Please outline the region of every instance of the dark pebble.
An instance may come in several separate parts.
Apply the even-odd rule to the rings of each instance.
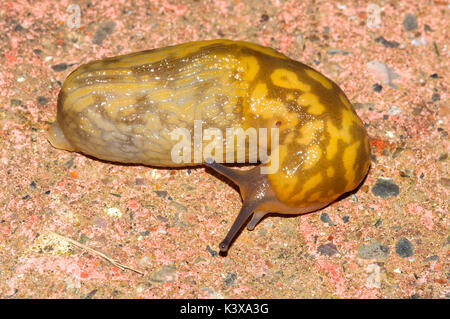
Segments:
[[[332,243],[329,243],[321,245],[317,248],[317,252],[321,254],[322,255],[330,256],[330,257],[334,255],[338,252],[336,246]]]
[[[69,169],[73,166],[74,162],[74,158],[72,158],[67,161],[67,162],[63,164],[67,169]]]
[[[378,219],[374,225],[375,227],[379,227],[382,223],[382,219],[380,219],[382,218]]]
[[[145,185],[145,179],[143,178],[136,178],[135,181],[135,185],[139,186],[144,185]]]
[[[349,221],[349,217],[350,216],[346,215],[342,217],[343,222],[346,223]]]
[[[322,213],[320,217],[320,219],[322,222],[327,223],[331,226],[334,226],[335,225],[327,213]]]
[[[46,97],[40,96],[37,99],[37,101],[38,105],[42,106],[47,104],[49,101]]]
[[[158,190],[154,191],[158,197],[163,198],[167,197],[168,193],[167,191],[161,191]]]
[[[144,236],[148,236],[150,233],[150,231],[149,230],[145,230],[147,231],[140,232],[140,235],[146,237]]]
[[[86,299],[92,299],[97,292],[99,290],[95,289],[91,291],[83,298]]]
[[[439,78],[439,77],[437,73],[434,73],[430,75],[430,77],[435,79]]]
[[[30,183],[30,187],[34,189],[36,189],[36,183],[37,182],[33,181]]]
[[[169,219],[166,217],[161,215],[157,215],[159,216],[156,216],[156,219],[164,223],[167,223]]]
[[[226,285],[229,286],[233,285],[237,277],[238,276],[234,273],[228,273],[226,277],[223,279],[225,280],[223,280]]]
[[[394,183],[391,179],[378,178],[375,184],[372,188],[372,193],[376,196],[378,196],[382,198],[393,197],[397,196],[399,193],[399,186]]]
[[[25,29],[19,24],[18,24],[14,27],[14,31],[19,32]]]
[[[430,256],[424,259],[423,261],[426,262],[433,261],[437,261],[439,260],[439,256],[435,255],[431,255],[433,256]]]
[[[387,48],[398,48],[400,44],[399,43],[395,41],[391,41],[387,40],[382,36],[381,36],[377,38],[376,37],[375,42],[380,43]]]
[[[373,91],[379,93],[380,91],[381,93],[383,86],[377,83],[372,85]]]
[[[42,50],[40,49],[34,49],[33,52],[38,56],[40,56],[42,54]]]
[[[113,21],[108,21],[100,24],[99,28],[96,30],[93,41],[94,44],[101,45],[108,35],[112,34],[116,25],[117,24]]]
[[[261,20],[259,21],[263,22],[267,22],[269,20],[269,16],[266,14],[262,14],[261,16]]]
[[[412,14],[408,13],[405,17],[403,21],[403,24],[405,31],[412,31],[416,29],[417,29],[417,22],[416,17]]]
[[[439,161],[445,161],[448,157],[448,153],[442,153],[439,157]]]
[[[375,259],[386,258],[389,254],[389,248],[386,246],[382,245],[378,242],[374,242],[372,243],[367,245],[365,244],[361,244],[358,248],[358,250],[357,257],[363,259],[370,259],[377,258]]]
[[[409,257],[413,255],[413,246],[412,244],[407,238],[403,237],[396,243],[395,248],[397,254],[401,257],[405,258]]]
[[[68,64],[64,62],[59,64],[57,64],[50,67],[56,72],[60,72],[66,70],[68,68]]]
[[[212,249],[211,249],[209,245],[207,245],[206,250],[210,253],[212,257],[214,257],[218,255],[218,252]]]
[[[440,101],[440,94],[436,93],[433,93],[432,96],[432,100],[433,102],[438,101]]]
[[[30,198],[30,195],[26,195],[22,197],[22,200],[26,200]]]
[[[18,106],[22,105],[22,101],[18,99],[11,99],[10,101],[10,105],[14,107],[14,106]]]

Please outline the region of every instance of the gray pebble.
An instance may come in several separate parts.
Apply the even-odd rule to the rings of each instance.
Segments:
[[[68,64],[64,62],[59,64],[57,64],[50,67],[56,72],[60,72],[66,70],[68,68]]]
[[[317,248],[317,252],[322,255],[330,256],[330,257],[334,255],[338,252],[336,246],[332,243],[328,243],[326,244],[321,245]]]
[[[108,21],[100,24],[100,25],[96,31],[94,37],[93,42],[94,44],[101,45],[108,35],[112,34],[116,25],[117,24],[113,21]]]
[[[207,245],[206,250],[210,253],[212,257],[216,257],[218,254],[218,252],[212,249],[211,248],[209,245]]]
[[[238,276],[234,273],[228,273],[226,277],[224,279],[224,283],[228,286],[229,286],[233,285],[237,277]]]
[[[380,244],[379,242],[375,241],[375,242],[368,244],[363,244],[358,247],[358,250],[357,257],[363,259],[374,259],[386,258],[389,254],[389,248],[386,246]]]
[[[165,191],[155,190],[154,193],[156,193],[157,196],[161,198],[163,198],[167,197],[168,193],[169,192]]]
[[[48,98],[42,96],[38,96],[37,101],[38,105],[42,106],[47,104],[49,102]]]
[[[426,262],[433,261],[437,261],[439,260],[439,256],[435,255],[431,255],[433,256],[430,256],[424,259],[423,261]]]
[[[320,217],[320,219],[322,222],[327,223],[331,226],[334,226],[335,225],[327,213],[322,213]]]
[[[405,17],[403,21],[403,24],[405,31],[412,31],[416,29],[417,29],[417,22],[416,17],[412,14],[408,13]]]
[[[382,177],[378,178],[375,184],[372,188],[372,193],[376,196],[378,196],[382,198],[393,197],[397,196],[399,193],[399,186],[394,183],[391,178],[380,178]]]
[[[403,237],[396,243],[395,248],[396,252],[399,256],[404,258],[411,257],[413,254],[413,246],[412,244],[407,238]]]

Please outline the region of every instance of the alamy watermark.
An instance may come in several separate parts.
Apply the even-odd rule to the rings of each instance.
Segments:
[[[204,159],[213,159],[219,163],[257,163],[259,157],[259,161],[265,165],[261,165],[261,174],[272,174],[278,171],[279,165],[279,128],[270,128],[270,133],[268,128],[248,128],[245,130],[241,128],[225,128],[225,139],[222,130],[218,128],[207,128],[203,130],[203,125],[201,120],[194,120],[193,139],[190,130],[186,128],[177,128],[170,132],[171,139],[178,142],[173,147],[171,151],[171,158],[174,163],[193,163],[198,164],[202,163]],[[270,135],[270,149],[268,143],[269,143],[268,134]],[[246,145],[248,145],[248,152],[246,152]],[[272,150],[269,156],[268,149]]]

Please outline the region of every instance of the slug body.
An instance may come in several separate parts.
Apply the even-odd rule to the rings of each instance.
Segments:
[[[298,214],[313,211],[326,206],[343,194],[354,189],[362,182],[370,167],[370,151],[366,130],[342,90],[333,82],[313,69],[274,50],[251,43],[225,40],[194,42],[94,61],[81,66],[67,77],[58,96],[57,120],[49,132],[49,140],[54,147],[83,153],[108,161],[169,167],[205,164],[230,179],[240,187],[243,206],[228,234],[220,246],[221,251],[226,251],[239,230],[252,215],[247,229],[253,229],[260,219],[268,212]],[[217,145],[222,141],[214,139],[212,156],[207,158],[202,154],[195,160],[197,152],[194,141],[188,143],[188,149],[184,148],[185,161],[174,160],[174,149],[180,141],[180,137],[173,139],[173,132],[180,128],[194,137],[196,123],[200,123],[203,130],[214,128],[217,135],[225,136],[227,130],[278,129],[278,144],[271,134],[264,144],[259,136],[257,140],[260,153],[251,148],[251,139],[248,135],[243,143]],[[219,163],[237,162],[238,151],[244,151],[246,163],[254,155],[263,163],[247,171],[233,169]],[[270,167],[276,160],[279,169],[262,174],[261,167]],[[200,147],[210,147],[213,139],[210,135],[210,140],[202,139]],[[269,157],[262,161],[261,150],[265,151]]]

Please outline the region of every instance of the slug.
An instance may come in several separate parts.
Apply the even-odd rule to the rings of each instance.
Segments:
[[[57,120],[50,129],[48,139],[55,148],[82,153],[107,161],[166,167],[177,167],[203,164],[223,175],[239,186],[243,202],[243,206],[225,238],[219,245],[221,251],[226,252],[239,231],[248,222],[247,229],[251,231],[266,213],[301,214],[324,208],[343,194],[356,188],[363,180],[370,166],[370,150],[366,130],[343,91],[332,81],[317,71],[270,48],[246,42],[222,40],[193,42],[93,61],[79,67],[69,75],[62,85],[57,102]],[[196,141],[187,140],[179,147],[182,140],[197,133],[199,127],[204,130],[212,128],[214,134]],[[260,163],[249,170],[232,169],[222,163],[252,162]],[[252,137],[250,133],[239,140],[238,134],[225,141],[224,137],[230,132],[248,133],[252,128],[268,134]],[[210,155],[198,151],[208,147]],[[178,130],[186,135],[173,135]]]

